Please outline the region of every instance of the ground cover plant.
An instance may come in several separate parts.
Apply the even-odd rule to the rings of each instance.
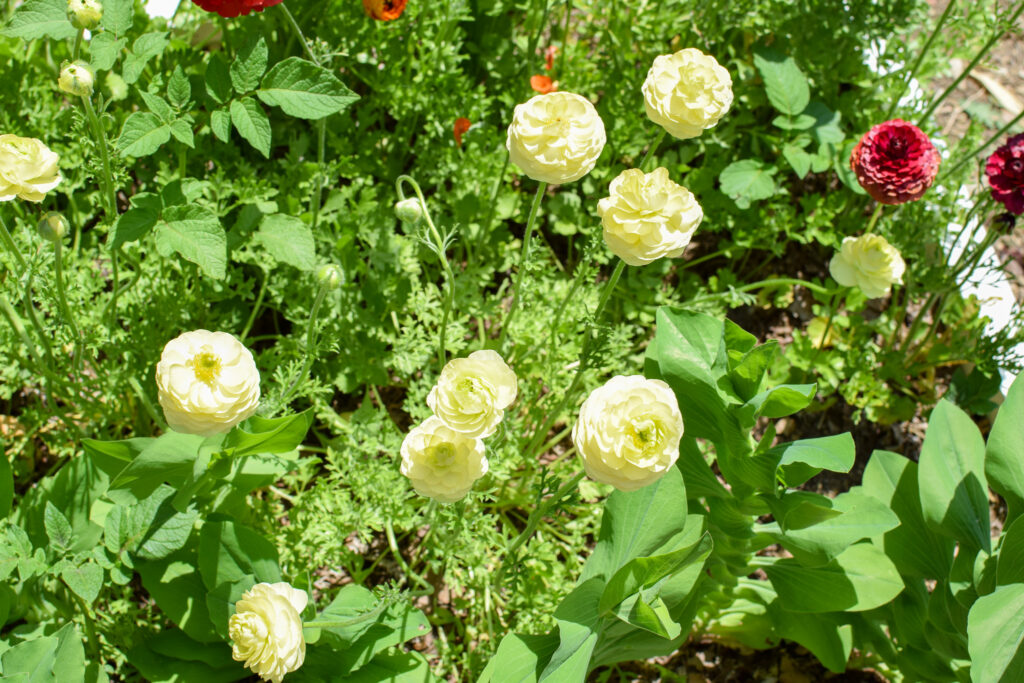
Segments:
[[[14,681],[549,681],[686,680],[674,657],[708,641],[742,653],[801,645],[823,670],[914,681],[1013,681],[1024,677],[1022,382],[1015,381],[996,412],[1001,374],[1019,371],[1020,309],[997,331],[967,284],[988,274],[987,255],[1024,212],[1024,114],[946,135],[935,114],[1000,41],[1020,33],[1024,4],[947,2],[937,13],[915,0],[785,2],[481,0],[186,0],[166,19],[131,0],[8,0],[0,40],[0,400],[0,674]],[[897,453],[880,434],[915,422],[928,430],[920,449]]]

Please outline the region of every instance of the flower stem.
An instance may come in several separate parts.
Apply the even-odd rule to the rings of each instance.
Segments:
[[[402,556],[398,548],[393,528],[389,519],[384,522],[386,536],[388,541],[389,549],[402,570],[404,575],[409,578],[422,587],[425,592],[419,594],[421,595],[431,595],[434,591],[434,587],[428,581],[411,569]]]
[[[262,279],[257,298],[239,338],[243,342],[251,330],[263,301],[267,290],[270,275],[261,269]]]
[[[809,368],[813,368],[815,362],[821,351],[827,342],[829,333],[833,324],[835,314],[837,311],[839,297],[842,290],[837,290],[832,296],[829,302],[829,310],[824,331],[812,355],[808,365]]]
[[[81,47],[84,37],[84,28],[78,30],[73,44],[72,55],[72,61],[78,60],[79,56]]]
[[[58,239],[55,243],[55,272],[56,286],[58,298],[66,323],[71,330],[74,338],[74,357],[72,365],[75,374],[79,374],[83,362],[81,336],[70,307],[67,302],[65,291],[65,284],[63,274],[63,256],[62,242]]]
[[[26,263],[11,235],[1,215],[0,217],[0,240],[2,240],[6,249],[12,254],[17,262],[19,268],[23,273],[26,269]]]
[[[301,372],[296,376],[278,401],[274,413],[286,406],[289,399],[298,386],[299,382],[308,376],[314,359],[313,351],[316,341],[317,318],[319,310],[329,288],[329,284],[325,282],[319,287],[313,303],[307,325],[307,333],[304,354],[305,358]]]
[[[529,215],[527,224],[523,239],[523,243],[519,261],[519,268],[514,280],[512,296],[513,296],[509,311],[502,323],[502,329],[498,344],[499,350],[503,348],[516,311],[521,298],[521,287],[528,263],[529,249],[541,201],[547,187],[547,183],[539,181]]]
[[[952,10],[956,4],[956,0],[950,0],[946,7],[918,55],[910,71],[905,79],[899,95],[892,98],[889,108],[883,119],[890,120],[899,102],[907,92],[907,89],[917,74],[923,61],[950,15]]]
[[[505,174],[508,168],[510,161],[510,157],[506,153],[504,163],[498,177],[491,199],[486,217],[482,225],[482,231],[486,234],[490,229],[495,211],[497,199],[504,180]]]
[[[818,293],[828,295],[832,294],[835,290],[803,280],[791,278],[776,278],[763,280],[725,291],[698,297],[684,303],[691,305],[697,303],[702,303],[716,299],[734,293],[740,293],[750,291],[755,289],[771,287],[782,285],[802,286]]]
[[[991,136],[981,145],[970,153],[963,156],[957,164],[951,168],[945,171],[939,176],[938,181],[942,180],[954,173],[967,163],[975,159],[977,155],[984,151],[987,147],[1000,138],[1016,124],[1024,118],[1024,109],[1013,118],[1013,119],[997,131]]]
[[[864,234],[870,234],[874,229],[881,215],[884,206],[882,203],[878,203],[870,218]]]
[[[662,128],[658,135],[648,148],[638,167],[641,171],[645,169],[648,161],[652,159],[655,153],[662,143],[667,134],[667,129]]]
[[[97,146],[101,161],[104,176],[103,180],[104,188],[104,206],[108,220],[112,221],[117,218],[116,207],[116,197],[108,150],[108,146],[104,130],[89,97],[82,97],[83,107],[94,133]]]

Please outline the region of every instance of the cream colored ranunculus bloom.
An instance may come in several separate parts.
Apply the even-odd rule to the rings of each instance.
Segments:
[[[503,418],[505,409],[515,400],[517,393],[517,377],[497,352],[490,350],[472,352],[467,358],[453,359],[445,365],[437,382],[427,397],[428,407],[450,428],[469,437],[486,437],[492,435]]]
[[[670,179],[666,168],[659,168],[647,174],[637,168],[624,171],[610,183],[610,196],[598,201],[598,213],[602,219],[604,239],[609,249],[629,265],[636,266],[646,265],[662,257],[675,258],[681,256],[703,218],[703,211],[693,194]]]
[[[184,333],[171,341],[165,346],[156,370],[158,397],[169,426],[177,432],[207,436],[224,433],[257,411],[260,395],[260,376],[250,351],[233,336],[227,333],[197,330]]]
[[[731,106],[733,99],[731,75],[714,58],[694,48],[687,48],[673,54],[660,56],[655,59],[642,86],[646,112],[650,119],[676,138],[685,139],[699,136],[704,130],[715,126]]]
[[[512,122],[508,129],[506,145],[512,162],[532,179],[552,184],[561,184],[578,180],[591,171],[602,151],[606,141],[604,124],[592,103],[579,95],[567,92],[554,92],[535,96],[525,103],[516,106]]]
[[[436,416],[431,416],[408,433],[401,446],[401,473],[409,478],[416,492],[444,503],[453,503],[463,498],[473,486],[474,482],[489,471],[483,441],[479,438],[469,437],[452,429]]]
[[[597,481],[610,484],[623,491],[632,491],[653,483],[674,465],[679,455],[679,445],[684,429],[683,420],[674,394],[665,382],[635,375],[614,377],[591,393],[581,406],[578,419],[572,430],[572,439],[583,461],[586,473]]]
[[[8,201],[18,197],[27,201],[41,202],[47,192],[55,188],[62,180],[58,167],[59,157],[38,139],[21,137],[10,134],[0,135],[0,201]]]
[[[280,683],[286,674],[297,670],[304,662],[306,648],[303,634],[301,613],[307,606],[308,595],[284,582],[274,583],[259,583],[245,593],[236,604],[236,613],[229,618],[229,636],[232,642],[232,658],[241,662],[264,680]]]
[[[892,284],[901,283],[905,267],[905,263],[898,250],[883,237],[875,234],[868,234],[857,237],[846,237],[839,250],[832,259],[829,266],[832,277],[841,285],[848,287],[859,287],[869,299],[881,297],[888,293]]]

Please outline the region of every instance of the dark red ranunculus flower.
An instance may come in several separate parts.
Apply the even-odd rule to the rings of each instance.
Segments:
[[[283,0],[194,0],[192,1],[206,11],[216,13],[223,17],[230,18],[248,14],[254,11],[261,11],[269,7],[279,4]]]
[[[859,183],[873,199],[884,204],[899,204],[919,199],[931,185],[936,177],[940,161],[939,153],[926,135],[913,124],[897,119],[876,125],[863,136],[853,150],[850,163]]]
[[[1003,204],[1008,211],[1015,215],[1024,215],[1024,132],[1010,138],[989,157],[986,166],[986,174],[994,199]]]

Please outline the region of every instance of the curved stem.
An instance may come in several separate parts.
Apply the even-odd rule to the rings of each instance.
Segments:
[[[652,159],[656,151],[660,146],[667,134],[667,129],[662,128],[658,135],[648,148],[638,167],[641,171],[645,169],[648,161]]]
[[[884,117],[885,120],[891,119],[899,102],[905,95],[911,81],[915,78],[924,59],[951,13],[951,11],[956,4],[956,0],[950,0],[918,55],[910,71],[904,80],[900,93],[892,98],[889,108]]]
[[[265,296],[269,280],[268,274],[260,269],[263,276],[257,298],[244,327],[240,335],[240,341],[244,341],[251,330]]]
[[[11,235],[7,228],[6,224],[0,215],[0,239],[4,244],[5,248],[13,255],[19,267],[22,271],[26,271],[26,263]]]
[[[82,97],[83,107],[94,133],[104,175],[103,181],[104,187],[104,206],[108,220],[112,221],[117,217],[116,208],[116,196],[108,149],[108,145],[104,130],[89,97]]]
[[[1001,137],[1015,125],[1024,118],[1024,109],[1013,118],[1013,119],[997,131],[991,136],[981,145],[970,153],[962,157],[956,165],[942,173],[936,182],[941,182],[941,181],[958,170],[965,164],[973,160],[990,145]]]
[[[510,162],[510,157],[506,153],[504,163],[498,177],[491,199],[486,217],[482,225],[482,229],[486,235],[491,226],[496,206],[497,198]]]
[[[529,254],[529,249],[541,201],[547,188],[547,183],[539,181],[529,215],[527,224],[523,239],[523,243],[519,261],[519,267],[514,280],[512,296],[513,296],[509,311],[502,323],[502,328],[498,344],[499,351],[503,348],[513,319],[520,301],[521,288],[524,276],[527,269],[527,261]]]
[[[870,234],[874,229],[881,215],[884,204],[878,203],[870,218],[864,234]]]
[[[750,291],[755,289],[764,288],[782,285],[801,286],[821,294],[829,295],[833,294],[835,290],[803,280],[792,278],[775,278],[763,280],[745,285],[725,292],[720,292],[699,297],[683,303],[688,304],[702,303],[735,293],[740,293]]]
[[[422,595],[431,595],[434,591],[434,587],[428,581],[411,569],[399,551],[392,525],[390,520],[385,520],[384,524],[386,536],[388,541],[389,549],[402,570],[404,575],[412,580],[426,591],[418,594]]]
[[[300,382],[307,377],[314,360],[313,350],[315,345],[316,339],[317,317],[319,310],[329,288],[328,283],[323,283],[319,288],[310,311],[310,315],[308,320],[306,342],[304,351],[305,358],[302,370],[295,378],[279,400],[275,408],[275,412],[285,406]]]
[[[57,294],[63,315],[74,337],[74,351],[75,355],[72,364],[75,374],[78,374],[84,361],[82,354],[81,335],[70,308],[67,302],[65,291],[65,284],[63,274],[63,257],[61,240],[56,240],[55,245],[55,274]]]

